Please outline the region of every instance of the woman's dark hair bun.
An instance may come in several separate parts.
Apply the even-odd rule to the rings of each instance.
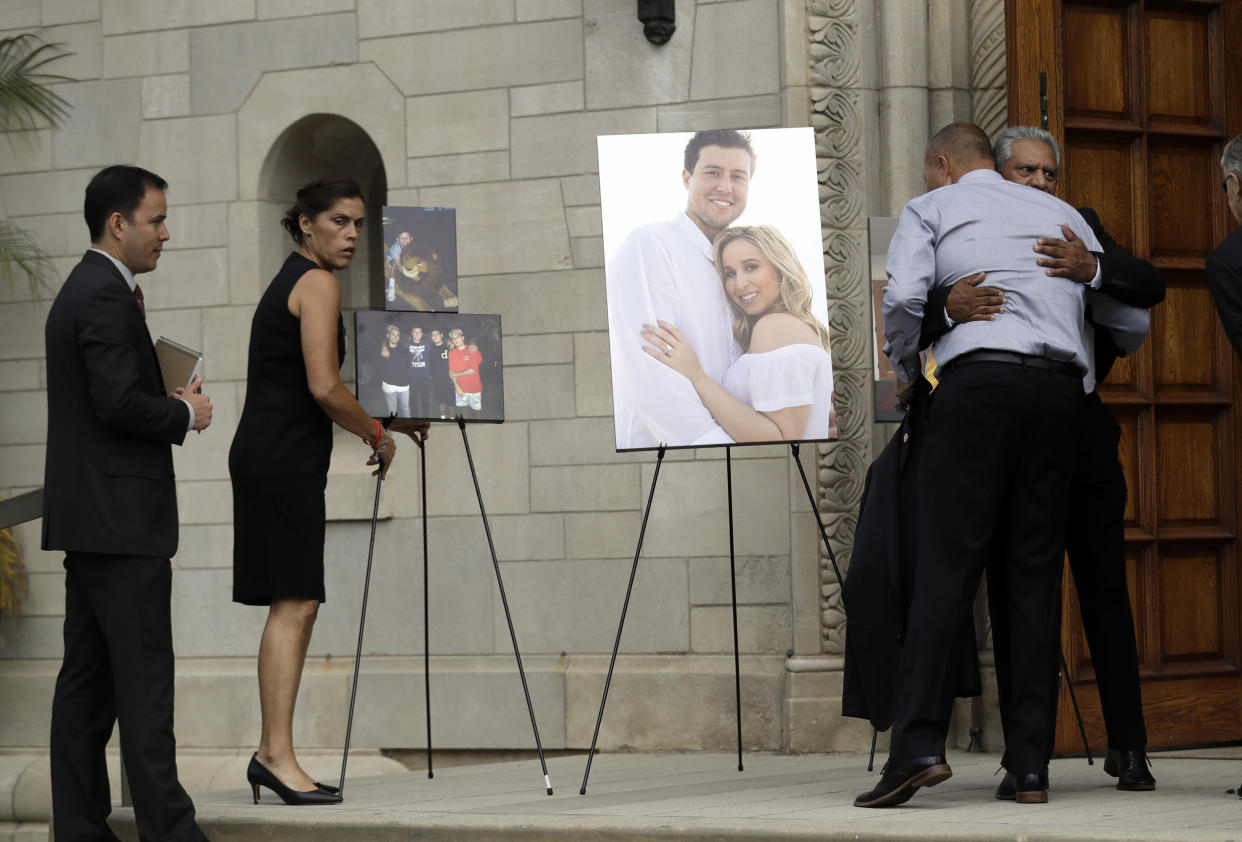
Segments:
[[[328,210],[339,200],[349,198],[357,198],[365,201],[359,186],[354,180],[345,178],[313,180],[298,190],[295,204],[288,209],[280,224],[288,231],[295,243],[301,245],[303,241],[303,234],[300,227],[300,216],[305,215],[312,221],[321,213]]]

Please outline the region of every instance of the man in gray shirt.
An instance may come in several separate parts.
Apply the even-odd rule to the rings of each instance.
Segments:
[[[945,127],[932,138],[925,157],[924,178],[929,192],[907,204],[889,249],[883,312],[888,354],[900,379],[911,382],[919,373],[918,345],[928,291],[980,272],[1005,295],[1005,310],[994,319],[960,324],[931,347],[940,368],[940,384],[929,408],[929,426],[920,468],[916,584],[898,673],[889,761],[877,787],[855,799],[855,806],[884,807],[905,803],[919,787],[936,785],[952,775],[943,753],[953,698],[944,678],[953,637],[977,590],[988,550],[996,549],[1007,561],[1009,626],[1024,668],[1012,676],[1006,766],[1015,776],[1019,803],[1046,802],[1045,771],[1056,699],[1047,677],[1056,666],[1061,563],[1064,541],[1065,499],[1072,468],[1074,420],[1081,406],[1088,353],[1083,336],[1085,290],[1077,281],[1047,276],[1033,247],[1039,237],[1059,237],[1066,223],[1091,252],[1102,250],[1089,226],[1073,208],[1048,194],[1005,181],[994,169],[989,141],[977,126],[961,123]],[[1133,327],[1139,342],[1148,328],[1145,315]],[[1111,328],[1119,316],[1096,314]]]

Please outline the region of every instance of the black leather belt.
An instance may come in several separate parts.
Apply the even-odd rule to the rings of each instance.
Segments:
[[[955,358],[941,368],[941,375],[947,374],[959,366],[975,363],[993,362],[1023,366],[1081,378],[1085,373],[1074,363],[1012,352],[992,350],[980,350],[967,353]]]

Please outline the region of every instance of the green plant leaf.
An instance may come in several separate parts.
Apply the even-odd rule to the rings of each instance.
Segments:
[[[40,301],[42,289],[49,288],[48,283],[53,273],[52,263],[29,232],[14,225],[6,220],[0,220],[0,275],[8,282],[11,291],[16,274],[24,275],[29,284],[32,300]]]
[[[58,126],[69,111],[69,103],[49,85],[54,82],[71,81],[68,77],[46,72],[50,64],[68,55],[59,44],[46,43],[31,32],[0,38],[0,130],[1,142],[12,144],[23,142],[20,133],[48,126]],[[0,220],[0,275],[8,281],[11,291],[15,274],[23,274],[30,286],[31,297],[38,302],[41,289],[47,287],[52,273],[51,263],[30,234],[7,221]]]
[[[68,77],[46,72],[47,65],[69,54],[59,44],[45,43],[31,32],[0,38],[0,132],[17,132],[58,125],[69,112],[69,103],[48,84],[56,82],[73,81]]]

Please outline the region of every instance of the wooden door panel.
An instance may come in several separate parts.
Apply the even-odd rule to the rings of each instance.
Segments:
[[[1191,662],[1221,662],[1226,660],[1222,630],[1223,615],[1220,582],[1223,561],[1219,551],[1207,547],[1162,553],[1160,572],[1161,613],[1160,618],[1160,656],[1162,663]],[[1186,606],[1194,606],[1195,610],[1187,611]]]
[[[1065,90],[1065,108],[1067,116],[1082,116],[1124,118],[1131,112],[1126,82],[1130,77],[1128,65],[1128,29],[1125,24],[1125,10],[1066,4],[1064,33],[1066,74],[1080,81]],[[1121,57],[1122,65],[1118,66],[1116,57]]]
[[[1132,399],[1141,399],[1140,392],[1142,387],[1140,365],[1141,358],[1139,354],[1124,358],[1120,358],[1115,362],[1104,383],[1098,384],[1097,388],[1102,394],[1106,393],[1120,401]]]
[[[1213,170],[1218,168],[1219,155],[1213,160],[1211,144],[1181,144],[1153,138],[1149,143],[1151,259],[1159,265],[1172,267],[1181,265],[1188,258],[1201,268],[1203,256],[1215,247],[1211,214],[1204,211],[1212,205],[1211,189],[1219,190],[1219,178],[1214,177]]]
[[[1168,121],[1200,125],[1207,124],[1209,113],[1208,19],[1203,14],[1185,14],[1167,11],[1149,11],[1147,15],[1146,66],[1159,71],[1147,73],[1147,117],[1149,121]]]
[[[1152,314],[1152,328],[1148,343],[1154,357],[1155,385],[1157,397],[1171,397],[1179,393],[1195,392],[1215,394],[1221,392],[1221,374],[1217,361],[1215,333],[1211,328],[1216,315],[1210,293],[1201,280],[1188,281],[1166,272],[1166,299]]]
[[[1064,168],[1067,173],[1073,172],[1073,179],[1063,184],[1063,198],[1076,207],[1088,205],[1093,208],[1112,237],[1127,248],[1132,248],[1135,240],[1134,234],[1132,158],[1132,139],[1122,138],[1115,140],[1101,140],[1084,142],[1066,150],[1064,156]]]
[[[1207,416],[1179,407],[1177,411],[1163,414],[1156,422],[1157,477],[1159,515],[1157,535],[1172,527],[1198,526],[1221,527],[1220,488],[1217,449],[1221,423],[1226,420],[1221,413],[1209,410]]]
[[[1139,426],[1137,412],[1119,412],[1115,413],[1122,432],[1118,449],[1118,457],[1126,478],[1127,489],[1136,489],[1140,487],[1138,483],[1140,468],[1138,457],[1138,446]],[[1124,518],[1125,526],[1137,528],[1142,526],[1139,520],[1139,509],[1137,495],[1133,493],[1127,493]]]
[[[1126,570],[1138,644],[1144,704],[1151,748],[1242,739],[1242,627],[1238,540],[1242,378],[1239,364],[1220,327],[1203,273],[1204,258],[1234,226],[1219,190],[1218,160],[1225,141],[1242,131],[1242,2],[1237,0],[1006,0],[1010,124],[1045,126],[1062,140],[1061,196],[1077,206],[1092,206],[1116,241],[1161,269],[1168,284],[1166,300],[1152,311],[1151,337],[1133,357],[1118,362],[1099,391],[1121,426],[1119,457],[1127,479]],[[1068,682],[1075,687],[1094,747],[1106,741],[1092,661],[1083,637],[1076,592],[1066,587],[1062,641],[1068,664]],[[1057,728],[1057,751],[1082,750],[1065,686]],[[1040,78],[1046,79],[1046,97],[1040,97]]]
[[[1237,678],[1230,676],[1209,677],[1196,679],[1193,692],[1188,693],[1185,686],[1178,681],[1148,682],[1143,685],[1143,704],[1149,737],[1155,745],[1181,746],[1233,740],[1232,735],[1238,733],[1240,709]],[[1102,723],[1096,694],[1096,709],[1093,715]],[[1102,741],[1092,745],[1104,745]]]

